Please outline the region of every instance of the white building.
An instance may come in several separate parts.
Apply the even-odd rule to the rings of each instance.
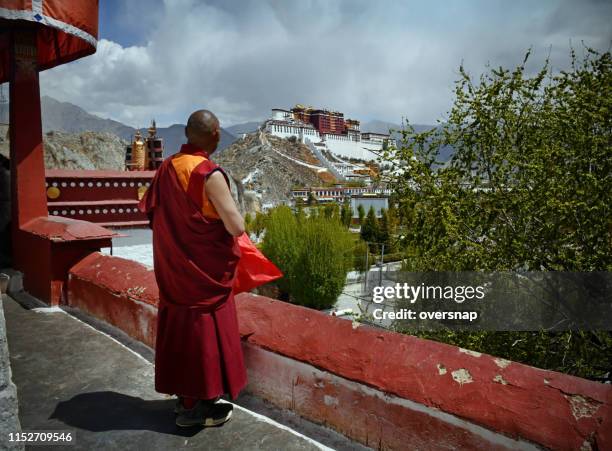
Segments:
[[[389,206],[389,197],[388,192],[384,194],[370,195],[361,195],[359,194],[351,196],[351,200],[352,218],[358,218],[359,216],[358,210],[360,205],[363,206],[366,215],[372,206],[375,212],[376,217],[380,218],[382,216],[381,211],[383,209],[388,210]]]
[[[272,111],[272,118],[265,122],[265,131],[275,136],[285,138],[294,137],[304,144],[309,141],[314,144],[323,143],[328,151],[336,155],[346,158],[353,158],[368,161],[375,160],[386,144],[395,145],[394,140],[387,135],[367,132],[362,134],[354,124],[354,121],[347,121],[346,134],[320,133],[313,124],[295,119],[291,111],[277,108]]]

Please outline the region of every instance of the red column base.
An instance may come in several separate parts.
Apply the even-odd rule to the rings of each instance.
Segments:
[[[115,233],[92,223],[60,217],[40,217],[27,222],[21,229],[14,232],[13,239],[13,257],[15,269],[24,273],[24,287],[29,293],[52,306],[66,303],[65,289],[67,282],[69,269],[86,256],[103,248],[111,246],[111,240]]]

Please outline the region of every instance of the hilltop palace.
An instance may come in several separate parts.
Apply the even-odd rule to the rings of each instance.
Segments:
[[[266,131],[275,136],[286,138],[294,136],[303,143],[311,146],[316,146],[317,150],[322,150],[337,156],[368,161],[375,160],[380,152],[389,144],[395,144],[388,134],[373,133],[360,131],[360,122],[352,119],[345,119],[343,113],[324,109],[318,109],[297,105],[290,110],[276,108],[272,110],[272,118],[266,121],[264,125]]]
[[[354,217],[358,216],[357,205],[362,204],[367,210],[371,205],[379,216],[382,208],[388,208],[388,200],[391,190],[382,186],[373,186],[371,176],[381,170],[374,161],[388,145],[395,146],[395,141],[387,134],[360,131],[360,121],[345,118],[341,112],[296,105],[292,110],[272,109],[272,117],[264,122],[262,128],[271,135],[283,138],[294,138],[308,146],[321,163],[325,167],[341,182],[333,187],[311,187],[293,188],[292,193],[293,200],[307,201],[310,195],[314,196],[319,203],[350,201]],[[360,185],[344,185],[343,182],[360,182]]]

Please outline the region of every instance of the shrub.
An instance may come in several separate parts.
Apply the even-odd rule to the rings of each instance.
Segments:
[[[366,252],[368,252],[368,246],[363,240],[359,239],[354,243],[354,247],[353,270],[360,272],[365,272],[369,265],[373,264],[373,257],[371,254],[366,257]]]
[[[299,257],[302,246],[299,240],[298,231],[298,221],[289,207],[285,206],[280,206],[271,210],[267,219],[265,233],[262,245],[262,252],[278,266],[285,275],[275,283],[284,294],[290,293],[292,284],[292,278],[294,274],[294,268]]]
[[[370,251],[375,253],[378,252],[378,240],[380,232],[379,225],[378,221],[375,214],[374,208],[371,206],[364,221],[361,226],[360,234],[363,240],[370,243]]]
[[[300,229],[298,235],[302,245],[302,249],[294,267],[290,293],[292,301],[298,304],[319,309],[325,309],[330,308],[334,305],[344,286],[350,263],[347,257],[347,251],[352,244],[352,239],[348,233],[337,220],[319,217],[306,220]]]
[[[353,240],[351,235],[336,218],[327,218],[323,215],[312,215],[298,220],[288,207],[280,206],[271,211],[263,241],[262,251],[284,272],[285,276],[277,282],[279,289],[289,295],[290,302],[318,309],[330,308],[334,305],[345,284],[346,275],[351,265]]]

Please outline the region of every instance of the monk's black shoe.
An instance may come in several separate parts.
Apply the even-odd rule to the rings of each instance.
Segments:
[[[199,400],[192,409],[183,409],[178,415],[176,419],[176,425],[180,427],[185,427],[200,426],[209,427],[218,426],[228,421],[231,417],[233,409],[233,405],[229,403],[215,403]]]
[[[182,399],[179,397],[176,402],[174,409],[174,413],[177,414],[183,413],[182,412],[187,409],[185,409],[182,404]]]

